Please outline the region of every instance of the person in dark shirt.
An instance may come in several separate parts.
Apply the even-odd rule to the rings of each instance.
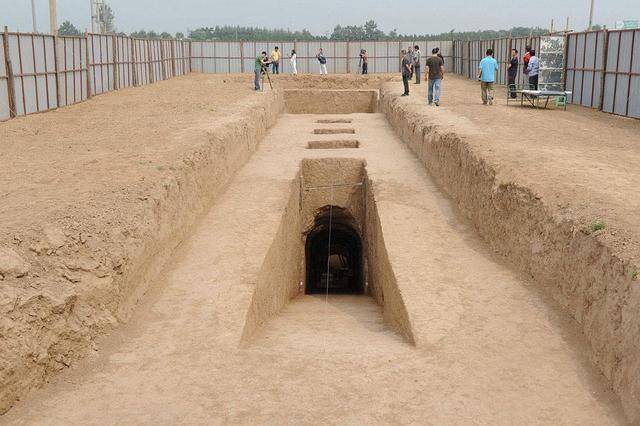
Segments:
[[[401,96],[409,96],[409,80],[411,77],[412,72],[413,58],[406,50],[401,50],[402,61],[401,68],[404,88],[404,92]]]
[[[432,56],[427,59],[426,66],[425,75],[428,80],[428,104],[432,105],[434,102],[436,106],[439,106],[440,100],[441,85],[444,74],[444,62],[438,55],[438,49],[434,48],[432,51]]]
[[[518,50],[512,49],[511,53],[511,57],[510,64],[508,70],[508,88],[510,93],[510,97],[514,100],[517,96],[515,91],[516,89],[516,80],[518,72],[519,62]]]

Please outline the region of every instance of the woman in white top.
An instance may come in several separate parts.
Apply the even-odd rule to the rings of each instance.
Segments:
[[[292,73],[293,75],[297,75],[297,55],[295,50],[294,48],[291,52],[290,63],[291,63]]]

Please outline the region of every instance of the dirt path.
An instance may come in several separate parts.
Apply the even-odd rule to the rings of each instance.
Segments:
[[[588,359],[586,345],[575,324],[533,285],[514,273],[488,252],[465,221],[458,218],[415,158],[399,140],[381,114],[352,114],[359,150],[306,150],[306,142],[329,136],[312,135],[317,117],[285,115],[271,130],[256,153],[178,251],[154,289],[138,308],[130,322],[108,338],[93,358],[57,377],[54,382],[14,408],[2,421],[19,424],[40,422],[89,424],[150,423],[316,424],[321,423],[458,424],[462,423],[615,424],[623,423],[619,406]],[[242,327],[260,269],[277,231],[301,159],[329,157],[365,158],[390,261],[418,343],[414,348],[381,323],[381,311],[367,298],[331,298],[328,306],[318,297],[299,297],[239,349]]]

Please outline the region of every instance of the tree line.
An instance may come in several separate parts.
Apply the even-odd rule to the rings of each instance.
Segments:
[[[517,27],[505,30],[454,31],[436,34],[401,34],[396,29],[386,32],[380,29],[374,20],[370,20],[361,25],[336,25],[329,36],[314,35],[307,29],[298,30],[236,26],[227,26],[203,27],[188,31],[187,38],[200,41],[207,40],[233,41],[237,40],[250,41],[319,41],[330,40],[335,41],[400,40],[473,40],[492,39],[506,37],[514,37],[537,36],[545,34],[548,30],[543,28]],[[168,38],[185,39],[185,34],[181,32],[174,33],[140,30],[129,33],[118,32],[113,24],[114,18],[112,14],[111,18],[110,33],[124,36],[128,35],[135,38],[148,38],[153,39]],[[81,35],[81,31],[76,28],[69,20],[63,22],[58,31],[59,35]]]

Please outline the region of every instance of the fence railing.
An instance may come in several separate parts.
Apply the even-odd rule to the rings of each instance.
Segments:
[[[597,109],[609,113],[640,119],[640,30],[607,30],[572,33],[566,34],[565,70],[565,88],[573,94],[567,99],[570,103]],[[506,84],[510,51],[513,47],[522,54],[526,45],[531,45],[534,49],[539,50],[540,37],[531,38],[514,38],[474,41],[456,41],[453,48],[454,56],[454,72],[472,79],[476,77],[478,64],[488,48],[493,48],[500,67],[498,78],[498,84]],[[523,84],[525,76],[520,65],[517,82]]]
[[[0,35],[0,121],[33,113],[41,112],[84,101],[92,96],[133,86],[140,86],[191,72],[191,58],[190,41],[176,40],[146,40],[113,35],[93,34],[72,37],[10,32],[6,29]]]
[[[369,54],[369,73],[391,73],[400,71],[400,50],[414,45],[420,45],[423,57],[427,57],[435,46],[440,48],[448,70],[475,80],[479,62],[488,48],[493,48],[500,67],[497,83],[506,84],[511,48],[523,53],[527,44],[539,51],[540,37],[503,38],[490,40],[448,41],[332,41],[284,42],[206,41],[139,39],[122,36],[95,34],[73,37],[8,32],[6,28],[0,35],[0,121],[15,117],[48,110],[84,101],[94,95],[129,87],[149,84],[195,71],[207,73],[231,73],[252,72],[256,56],[262,51],[271,52],[276,45],[282,53],[281,72],[290,72],[289,54],[294,48],[297,53],[297,68],[300,73],[318,73],[317,51],[322,47],[327,58],[327,67],[330,73],[357,73],[359,69],[359,51],[365,48]],[[566,34],[565,87],[573,93],[568,102],[624,116],[640,118],[640,30],[605,30]],[[525,80],[521,64],[517,82],[523,84]]]
[[[356,73],[359,68],[359,54],[361,49],[367,50],[369,60],[368,73],[400,72],[400,53],[401,49],[416,45],[420,46],[423,57],[430,54],[432,48],[439,47],[445,59],[446,66],[451,70],[453,69],[453,42],[449,41],[440,42],[436,41],[416,40],[412,41],[354,41],[270,42],[216,41],[191,41],[191,66],[194,71],[213,73],[232,73],[249,72],[253,70],[255,59],[263,50],[270,54],[277,45],[282,55],[280,67],[282,72],[291,72],[291,66],[288,59],[292,50],[296,51],[298,73],[316,73],[320,71],[316,56],[321,47],[327,60],[327,69],[329,73]]]

